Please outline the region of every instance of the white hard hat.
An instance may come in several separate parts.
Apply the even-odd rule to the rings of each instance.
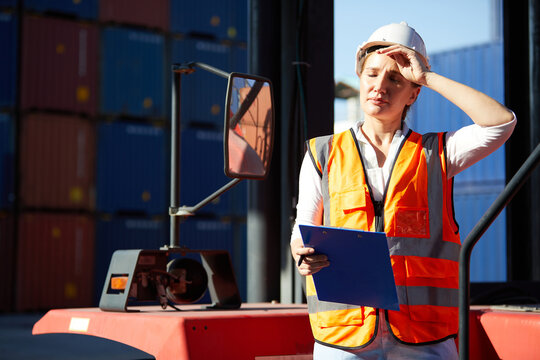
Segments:
[[[424,58],[427,65],[428,63],[428,58],[424,42],[417,32],[405,22],[402,22],[398,24],[394,23],[380,27],[372,33],[368,40],[358,47],[356,55],[356,71],[358,75],[361,69],[362,63],[368,49],[374,46],[382,45],[383,46],[388,46],[396,44],[402,45],[414,50]]]

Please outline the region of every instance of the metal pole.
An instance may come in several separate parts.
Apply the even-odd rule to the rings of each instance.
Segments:
[[[178,69],[178,65],[172,65],[172,81],[171,102],[172,106],[171,113],[171,156],[170,191],[170,208],[177,208],[179,205],[179,196],[178,191],[180,175],[178,166],[180,155],[180,105],[181,83],[181,73]],[[177,216],[170,216],[170,242],[169,246],[172,248],[179,247],[179,224],[181,219]]]
[[[460,288],[459,297],[459,354],[461,360],[465,360],[469,358],[469,326],[470,278],[469,274],[470,270],[470,257],[474,246],[504,208],[524,184],[534,170],[540,163],[540,144],[538,144],[535,149],[530,155],[512,179],[479,221],[464,241],[460,252],[459,267],[459,284]]]
[[[535,144],[540,143],[540,69],[539,65],[540,55],[540,5],[537,0],[529,0],[529,110],[530,114],[529,123],[529,144],[531,151]],[[531,276],[530,280],[540,280],[540,241],[534,241],[540,239],[540,223],[538,220],[540,217],[540,189],[536,185],[540,183],[540,171],[536,171],[531,174],[531,183],[535,185],[530,187],[530,209],[529,213],[530,221],[531,257]]]

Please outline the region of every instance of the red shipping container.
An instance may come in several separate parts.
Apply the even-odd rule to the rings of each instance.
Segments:
[[[157,28],[166,31],[169,29],[169,0],[100,0],[99,9],[99,18],[101,21],[135,25],[140,25],[151,28]]]
[[[94,124],[87,120],[79,117],[62,115],[34,113],[23,117],[21,130],[20,165],[20,200],[23,207],[28,208],[40,208],[78,210],[93,210],[95,201],[94,171],[95,157],[95,133]]]
[[[53,308],[82,307],[92,306],[94,258],[94,221],[88,216],[69,214],[32,213],[22,213],[19,219],[19,228],[17,266],[17,290],[16,307],[17,311],[34,310],[44,310]]]
[[[61,19],[27,16],[24,20],[22,48],[21,83],[21,105],[23,109],[45,109],[62,110],[85,113],[92,115],[96,113],[97,108],[98,34],[97,29],[94,25]]]
[[[1,257],[0,264],[0,272],[1,276],[0,287],[0,312],[12,311],[13,299],[13,285],[15,265],[15,249],[14,228],[13,224],[14,218],[10,213],[0,213],[0,253]]]

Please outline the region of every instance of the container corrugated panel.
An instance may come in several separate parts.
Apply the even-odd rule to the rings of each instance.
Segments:
[[[143,249],[156,250],[164,245],[169,244],[168,228],[169,224],[169,220],[131,217],[99,217],[96,222],[96,236],[95,277],[95,288],[94,303],[98,305],[112,255],[116,250],[133,249]]]
[[[98,36],[97,29],[94,25],[61,19],[27,16],[24,20],[24,31],[22,63],[21,105],[23,109],[49,109],[85,113],[92,115],[96,113],[97,105],[97,40]]]
[[[99,7],[99,20],[105,22],[113,22],[117,23],[142,26],[160,29],[167,32],[169,25],[169,0],[100,0]]]
[[[118,123],[102,123],[98,125],[97,135],[98,139],[96,181],[96,207],[98,211],[106,213],[133,213],[150,215],[167,213],[168,180],[166,145],[167,147],[166,131],[161,127],[143,124],[116,122]]]
[[[94,124],[87,120],[79,117],[62,115],[33,113],[22,118],[20,156],[20,198],[22,206],[28,208],[38,208],[80,210],[93,210],[95,201],[94,175],[95,171],[95,133]]]
[[[16,309],[20,311],[73,307],[91,307],[94,282],[94,222],[91,217],[79,215],[42,213],[26,213],[19,216],[19,234],[17,250],[17,258]]]
[[[233,46],[231,53],[231,71],[243,73],[247,73],[248,69],[248,55],[247,48],[243,46]]]
[[[2,56],[0,56],[0,77],[3,81],[0,81],[0,108],[5,107],[14,107],[15,103],[16,91],[17,57],[17,18],[15,14],[7,12],[3,13],[0,12],[0,47],[2,50]]]
[[[26,9],[42,12],[57,14],[63,14],[88,19],[93,19],[97,18],[98,8],[98,0],[24,0],[24,5]]]
[[[499,102],[504,103],[504,68],[503,45],[500,41],[486,44],[449,51],[431,55],[430,60],[433,71],[470,86],[489,95]],[[417,101],[413,107],[409,122],[414,130],[423,133],[434,131],[454,131],[464,126],[472,124],[472,120],[461,110],[437,93],[427,88],[423,88]],[[501,182],[505,180],[505,164],[504,155],[505,151],[503,146],[494,153],[460,174],[456,178],[456,185],[473,181]]]
[[[224,119],[224,108],[227,86],[227,79],[201,69],[196,69],[195,73],[182,77],[181,90],[181,122],[185,125],[204,125],[212,127],[217,130],[222,131]],[[194,61],[202,62],[227,72],[232,71],[230,66],[231,52],[231,47],[221,43],[206,40],[188,39],[174,39],[172,45],[172,63],[182,63]]]
[[[231,2],[229,15],[230,17],[230,26],[227,32],[228,37],[232,40],[242,42],[248,42],[248,0],[230,0]]]
[[[504,209],[501,213],[475,246],[472,253],[470,268],[470,280],[476,282],[503,282],[507,280],[506,218]],[[459,224],[460,234],[463,242],[483,215],[499,195],[500,191],[481,192],[479,188],[477,193],[466,193],[456,194],[454,197],[456,219]]]
[[[494,42],[430,55],[430,62],[432,70],[452,79],[465,84],[485,93],[504,104],[504,69],[503,46],[502,42]],[[456,130],[473,122],[461,110],[437,93],[427,88],[423,88],[413,108],[409,122],[415,130],[422,133],[434,131],[449,131]]]
[[[3,113],[0,113],[0,193],[0,209],[6,209],[12,206],[14,199],[14,156],[15,152],[14,147],[14,125],[11,115]]]
[[[500,102],[504,102],[504,72],[503,43],[495,42],[430,55],[430,61],[433,71],[470,86],[487,94]],[[433,91],[423,88],[414,106],[416,110],[411,118],[412,124],[416,130],[421,132],[455,130],[472,122],[461,110]]]
[[[139,117],[166,117],[165,106],[165,40],[163,35],[154,32],[113,27],[107,27],[102,31],[101,56],[101,84],[100,111],[105,114],[134,116]]]
[[[247,42],[247,13],[248,5],[247,0],[226,0],[222,1],[204,0],[189,2],[181,0],[171,0],[171,22],[170,26],[171,32],[191,35],[196,36],[207,36],[216,39],[225,39],[243,42]]]
[[[0,261],[0,272],[2,275],[2,280],[0,288],[0,311],[3,312],[12,311],[13,301],[13,283],[15,271],[15,250],[14,227],[13,223],[14,219],[13,215],[7,212],[6,213],[0,212],[0,253],[2,257],[2,261]]]
[[[181,134],[180,185],[180,204],[188,206],[193,206],[232,180],[224,175],[223,140],[223,134],[220,132],[197,129],[184,129]],[[221,215],[238,215],[247,213],[247,189],[246,180],[234,187],[209,204],[202,208],[199,212]]]

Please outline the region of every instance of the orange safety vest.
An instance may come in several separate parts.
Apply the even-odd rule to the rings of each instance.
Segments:
[[[400,307],[400,311],[385,310],[385,321],[391,332],[398,341],[409,344],[436,343],[458,335],[458,266],[460,242],[457,224],[454,219],[452,193],[453,179],[448,180],[445,157],[445,133],[432,133],[423,135],[410,131],[403,142],[393,165],[383,199],[380,203],[374,201],[366,178],[361,154],[352,129],[341,133],[308,140],[308,151],[322,180],[323,225],[386,232]],[[346,349],[366,347],[376,336],[379,318],[377,309],[323,301],[318,300],[312,277],[308,275],[306,291],[310,321],[315,340],[326,345]]]

